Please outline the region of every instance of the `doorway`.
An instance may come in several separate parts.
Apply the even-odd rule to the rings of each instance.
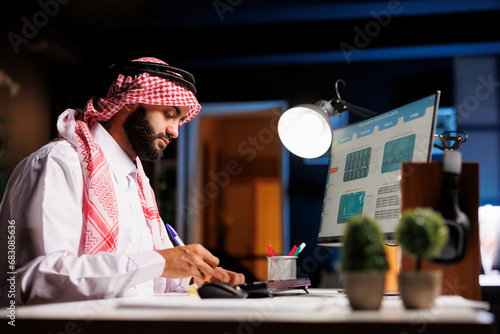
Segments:
[[[227,263],[237,264],[245,272],[250,275],[249,279],[267,280],[267,244],[272,244],[277,254],[289,247],[288,186],[288,153],[284,151],[277,135],[277,124],[280,116],[288,105],[282,101],[239,103],[216,103],[202,105],[202,112],[183,129],[180,138],[186,138],[178,153],[185,151],[187,156],[179,158],[179,172],[185,172],[184,178],[179,178],[185,184],[178,184],[180,204],[184,200],[185,205],[180,206],[178,226],[182,225],[185,238],[190,242],[200,242],[217,255],[228,269]]]

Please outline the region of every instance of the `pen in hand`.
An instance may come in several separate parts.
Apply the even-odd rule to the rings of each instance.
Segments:
[[[167,229],[174,240],[178,246],[185,246],[185,245],[181,239],[171,225],[167,223],[166,225]]]

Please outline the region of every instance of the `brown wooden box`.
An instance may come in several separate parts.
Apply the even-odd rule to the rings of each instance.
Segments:
[[[479,284],[480,264],[480,253],[478,219],[479,197],[479,163],[463,163],[459,187],[459,200],[461,209],[468,217],[471,223],[467,253],[460,263],[452,265],[438,265],[424,261],[422,270],[439,269],[443,271],[443,295],[460,295],[468,299],[481,300],[481,292]],[[404,162],[402,166],[401,191],[402,195],[401,202],[401,210],[417,207],[431,207],[436,208],[438,205],[443,176],[442,163],[433,162],[429,163]],[[414,271],[416,261],[403,254],[401,265],[401,271]]]

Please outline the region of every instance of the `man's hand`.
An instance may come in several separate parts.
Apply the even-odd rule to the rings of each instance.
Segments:
[[[211,254],[206,248],[199,244],[190,244],[190,245],[161,250],[156,251],[165,258],[165,263],[164,270],[161,277],[173,278],[193,277],[197,284],[203,284],[203,282],[208,281],[214,276],[214,269],[219,265],[219,259]]]
[[[224,268],[218,267],[214,270],[212,278],[211,277],[210,282],[219,281],[232,284],[233,285],[237,285],[244,284],[245,282],[245,278],[243,274],[238,273],[223,269]]]

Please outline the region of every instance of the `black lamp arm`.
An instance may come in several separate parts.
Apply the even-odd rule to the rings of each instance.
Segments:
[[[367,109],[351,104],[341,99],[339,88],[339,84],[342,84],[342,91],[346,88],[346,83],[342,79],[338,79],[335,83],[335,89],[336,97],[328,102],[333,105],[332,115],[339,115],[343,112],[347,110],[352,113],[363,118],[368,118],[373,116],[377,114],[377,113]]]
[[[361,117],[366,118],[371,117],[377,115],[377,113],[367,109],[357,106],[354,105],[344,101],[340,102],[345,105],[349,111],[350,112],[355,114]]]

